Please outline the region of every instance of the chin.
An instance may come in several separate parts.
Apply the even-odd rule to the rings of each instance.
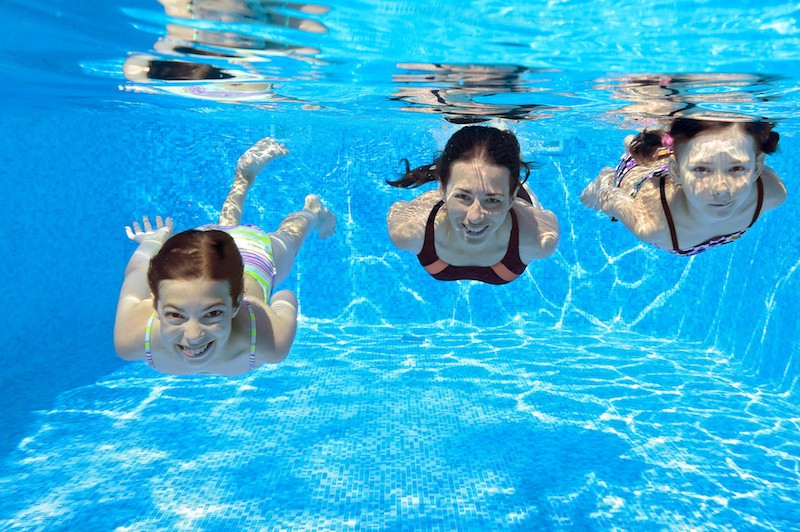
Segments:
[[[707,214],[712,218],[719,220],[724,220],[730,218],[736,211],[736,204],[732,203],[724,207],[718,207],[710,205],[705,209]]]

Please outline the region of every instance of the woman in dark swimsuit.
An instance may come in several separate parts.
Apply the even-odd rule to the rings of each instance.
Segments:
[[[521,160],[519,143],[512,132],[484,126],[470,126],[457,131],[449,140],[442,155],[433,163],[408,171],[401,179],[387,182],[394,187],[413,188],[427,182],[438,181],[439,189],[427,192],[409,202],[400,201],[393,204],[387,217],[389,234],[396,247],[415,253],[424,268],[437,280],[473,280],[493,284],[505,284],[519,277],[531,261],[547,257],[555,250],[559,237],[558,223],[554,214],[544,209],[520,178],[521,171],[529,174],[528,165]]]

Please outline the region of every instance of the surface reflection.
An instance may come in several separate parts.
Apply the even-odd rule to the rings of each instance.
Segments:
[[[159,0],[167,16],[185,21],[165,24],[166,33],[155,42],[151,53],[133,53],[124,61],[123,72],[127,80],[136,83],[124,89],[136,92],[169,93],[188,97],[221,101],[260,101],[304,103],[297,99],[276,92],[276,84],[297,77],[314,77],[313,72],[296,72],[303,65],[322,64],[314,56],[320,53],[319,48],[295,43],[261,36],[266,33],[272,37],[288,30],[320,35],[328,32],[327,27],[319,21],[304,15],[316,16],[325,15],[331,9],[323,5],[264,1],[228,0]],[[277,64],[287,60],[297,66]]]
[[[445,119],[455,124],[466,124],[483,122],[495,118],[518,120],[528,120],[552,117],[554,112],[569,108],[541,103],[530,103],[530,93],[546,91],[541,86],[547,79],[534,77],[554,71],[531,69],[516,65],[401,63],[396,66],[400,71],[392,76],[392,80],[400,85],[391,96],[391,100],[403,102],[410,105],[400,108],[404,111],[442,114]],[[524,94],[524,103],[511,101],[518,94]]]
[[[158,0],[164,7],[166,14],[172,17],[196,20],[211,20],[229,23],[247,22],[291,28],[312,33],[327,33],[327,28],[318,21],[307,18],[282,14],[279,10],[290,10],[300,13],[318,15],[323,15],[331,11],[329,7],[316,4],[292,3],[264,0]]]
[[[631,127],[638,127],[659,125],[667,118],[682,116],[709,111],[720,111],[732,113],[757,114],[756,109],[779,98],[777,86],[780,77],[759,74],[741,73],[703,73],[699,74],[641,74],[597,79],[593,88],[597,90],[609,91],[611,99],[627,102],[607,113],[606,118],[612,121],[619,121]]]

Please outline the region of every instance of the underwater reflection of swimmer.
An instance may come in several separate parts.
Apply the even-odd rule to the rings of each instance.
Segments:
[[[628,104],[607,113],[609,115],[621,116],[624,120],[634,122],[639,128],[662,124],[665,117],[675,117],[697,112],[711,105],[717,106],[729,104],[736,105],[744,103],[767,102],[772,99],[770,85],[775,81],[775,77],[752,74],[722,73],[702,73],[700,74],[641,74],[612,78],[599,79],[593,89],[598,90],[609,90],[611,99],[626,101]]]
[[[279,97],[274,93],[272,84],[259,81],[259,76],[238,69],[224,69],[210,64],[159,58],[151,55],[140,54],[129,56],[123,64],[123,72],[127,80],[141,84],[126,89],[137,92],[161,92],[194,98],[221,101],[293,101],[283,97]],[[198,84],[186,84],[191,81],[200,81],[206,83]]]
[[[403,111],[441,114],[448,121],[458,124],[479,123],[495,118],[518,120],[529,118],[536,112],[535,118],[543,118],[551,115],[540,114],[546,111],[553,111],[559,108],[536,104],[514,104],[481,102],[476,99],[502,95],[533,92],[531,88],[525,86],[521,76],[530,70],[524,67],[513,65],[493,65],[402,63],[396,66],[406,71],[392,75],[393,82],[406,85],[395,90],[390,99],[412,104]]]
[[[542,207],[535,195],[519,179],[523,168],[529,174],[528,165],[521,160],[519,143],[512,132],[484,126],[467,126],[456,132],[449,140],[443,152],[434,163],[411,170],[406,160],[407,172],[399,180],[386,182],[395,187],[412,188],[431,181],[439,181],[438,190],[428,191],[410,202],[400,201],[392,205],[387,217],[390,238],[397,247],[416,254],[421,265],[438,281],[473,280],[493,284],[505,284],[519,277],[534,259],[542,259],[552,254],[558,244],[559,228],[555,215]]]
[[[583,192],[580,199],[587,206],[620,220],[640,240],[680,256],[690,256],[736,240],[754,224],[761,214],[782,204],[786,197],[786,188],[774,171],[765,165],[765,155],[775,152],[780,137],[769,121],[732,120],[729,115],[710,115],[705,118],[676,118],[670,125],[657,130],[648,130],[626,140],[626,151],[615,170],[607,166]]]
[[[222,58],[237,63],[242,63],[262,61],[274,56],[289,56],[295,59],[310,60],[307,56],[320,53],[320,49],[313,47],[296,45],[268,40],[239,32],[210,30],[200,30],[176,24],[166,24],[167,34],[159,39],[154,45],[155,50],[164,54]]]
[[[171,23],[166,25],[167,33],[156,41],[153,47],[158,54],[131,54],[122,66],[125,78],[139,85],[124,87],[128,91],[156,93],[162,92],[207,100],[256,103],[260,101],[306,103],[276,94],[272,82],[281,79],[291,79],[291,75],[275,76],[279,70],[274,63],[276,57],[285,57],[304,62],[321,63],[311,57],[319,52],[318,48],[267,40],[255,34],[244,33],[248,28],[224,26],[230,23],[270,24],[317,33],[326,33],[328,29],[314,20],[283,16],[277,11],[294,10],[311,14],[326,14],[330,8],[314,4],[284,3],[261,1],[250,2],[239,0],[171,0],[162,2],[166,13],[172,17],[207,23],[208,27],[200,28]],[[271,63],[269,75],[260,68],[261,63]],[[191,85],[187,81],[199,81]]]
[[[255,225],[240,225],[246,196],[256,177],[270,160],[288,154],[283,146],[268,138],[260,141],[244,153],[238,161],[235,178],[216,225],[207,225],[171,236],[173,222],[168,218],[164,224],[159,216],[154,229],[145,217],[141,228],[137,222],[126,229],[129,238],[139,244],[127,266],[118,304],[114,332],[115,350],[125,360],[144,360],[156,371],[177,375],[196,374],[241,375],[266,363],[278,363],[286,357],[294,340],[297,324],[297,299],[289,290],[273,291],[287,276],[302,245],[312,229],[324,240],[335,231],[336,218],[314,194],[306,197],[304,208],[285,217],[276,231],[267,233]]]
[[[238,78],[235,73],[226,71],[213,65],[186,61],[160,59],[153,56],[130,56],[123,66],[123,71],[127,79],[134,81],[144,81],[148,80],[171,81],[209,80],[232,80]]]
[[[280,10],[289,10],[312,15],[323,15],[329,12],[330,8],[324,5],[273,1],[269,0],[158,0],[164,7],[166,14],[171,17],[187,19],[213,21],[228,23],[255,23],[299,30],[310,33],[324,34],[329,31],[324,25],[314,19],[283,15]]]

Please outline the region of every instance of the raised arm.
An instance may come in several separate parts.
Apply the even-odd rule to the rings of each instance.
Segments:
[[[156,229],[152,227],[148,218],[143,216],[143,230],[137,222],[133,222],[133,228],[125,227],[128,237],[139,244],[128,263],[118,301],[114,330],[114,338],[115,348],[120,356],[128,360],[140,359],[143,355],[142,347],[143,335],[147,318],[152,311],[151,293],[147,280],[147,273],[150,261],[158,252],[172,233],[173,221],[168,217],[165,223],[159,215],[156,219]]]
[[[431,211],[437,202],[441,200],[441,193],[437,190],[431,190],[410,201],[398,201],[391,205],[387,218],[389,236],[396,247],[417,254],[422,250],[424,239],[426,223]]]

